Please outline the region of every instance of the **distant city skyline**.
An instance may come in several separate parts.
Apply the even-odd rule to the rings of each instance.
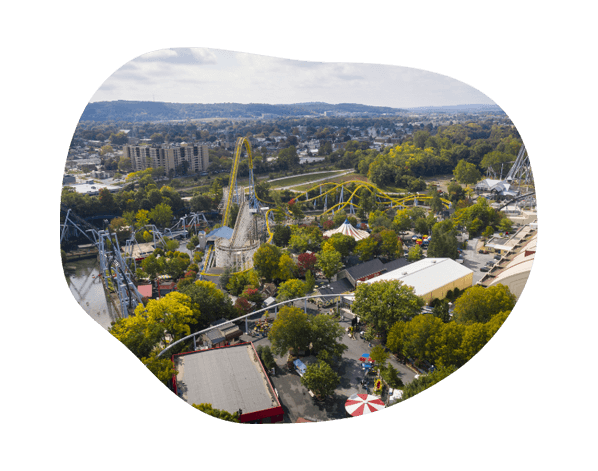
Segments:
[[[123,100],[183,103],[252,103],[285,104],[312,102],[323,102],[331,104],[346,103],[402,108],[472,104],[496,104],[490,98],[471,86],[452,78],[419,69],[389,65],[311,62],[290,60],[260,55],[204,48],[178,48],[159,50],[142,55],[123,65],[106,80],[93,96],[90,102]]]

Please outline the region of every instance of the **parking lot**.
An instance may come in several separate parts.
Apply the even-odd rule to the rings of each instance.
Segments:
[[[473,282],[474,286],[487,273],[480,271],[482,267],[487,266],[487,262],[497,262],[499,261],[494,259],[495,254],[491,253],[485,254],[480,254],[479,251],[483,245],[479,238],[468,240],[467,248],[463,250],[463,257],[464,263],[462,264],[473,271]]]

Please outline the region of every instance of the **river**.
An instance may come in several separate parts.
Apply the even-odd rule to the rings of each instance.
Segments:
[[[99,263],[97,257],[65,262],[67,269],[65,272],[67,283],[75,299],[86,313],[103,327],[107,330],[111,327],[111,323],[117,320],[119,315],[107,298],[101,279],[98,278],[99,272]]]
[[[98,278],[99,272],[99,260],[95,257],[73,261],[67,261],[64,265],[68,268],[65,272],[68,285],[75,299],[87,314],[107,330],[111,328],[111,323],[116,321],[120,315],[107,297],[100,278]],[[177,250],[191,255],[191,253],[185,246],[186,242],[182,242],[180,246]]]

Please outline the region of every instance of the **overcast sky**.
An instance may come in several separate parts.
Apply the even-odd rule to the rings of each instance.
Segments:
[[[435,73],[400,66],[341,63],[304,62],[258,55],[203,48],[179,48],[154,51],[131,60],[111,75],[102,85],[90,101],[132,100],[189,103],[220,103],[224,102],[284,104],[322,101],[331,104],[346,103],[398,107],[412,107],[428,105],[495,104],[492,100],[476,89],[457,80]]]

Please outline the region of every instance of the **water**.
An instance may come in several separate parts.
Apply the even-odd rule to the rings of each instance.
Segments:
[[[67,261],[64,265],[68,268],[65,272],[68,285],[75,299],[87,314],[107,330],[111,328],[111,323],[115,321],[119,318],[119,314],[107,297],[101,279],[98,277],[99,273],[99,261],[96,257],[72,261]],[[187,240],[182,241],[178,250],[193,255],[186,247]]]
[[[101,279],[98,278],[99,272],[99,263],[96,257],[73,261],[67,261],[64,265],[68,268],[65,272],[68,285],[75,299],[86,313],[103,327],[108,330],[111,326],[112,322],[117,320],[119,315],[107,297]]]

